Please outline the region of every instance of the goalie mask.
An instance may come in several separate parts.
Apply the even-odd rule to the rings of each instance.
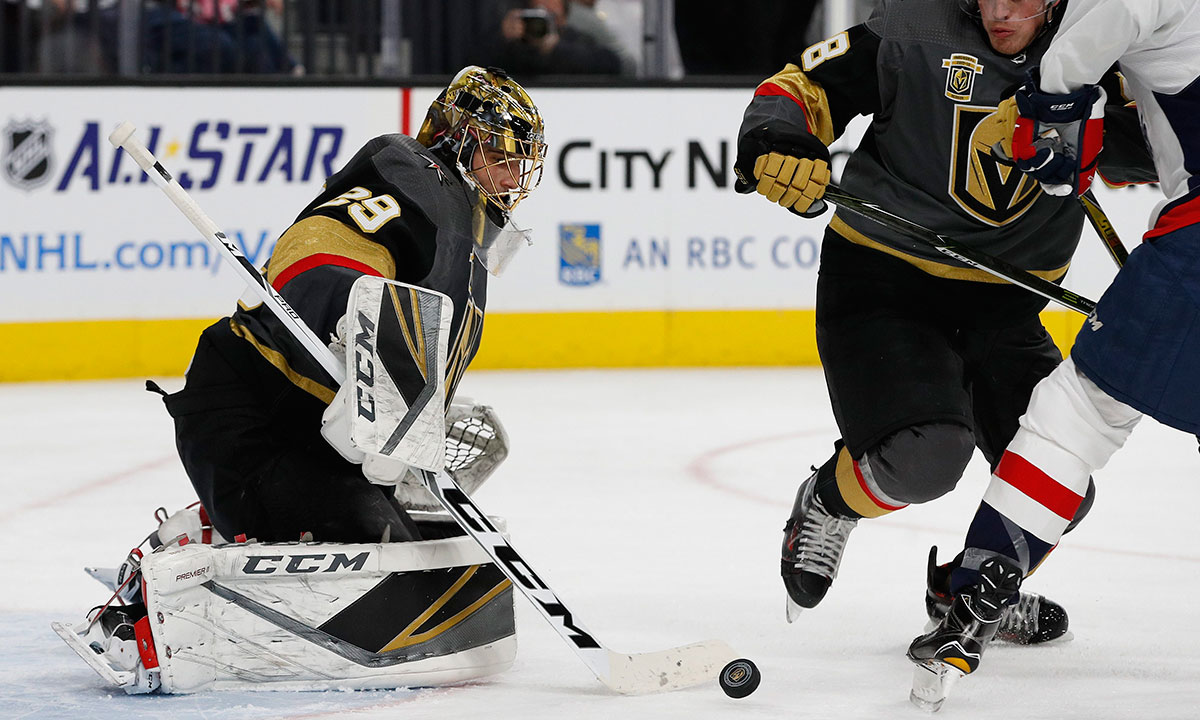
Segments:
[[[477,256],[490,272],[499,275],[518,248],[529,243],[529,232],[515,229],[509,223],[512,211],[540,182],[546,149],[543,120],[537,108],[525,90],[501,69],[470,66],[461,71],[431,105],[417,137],[420,143],[453,158],[459,174],[479,195],[473,213],[473,230]]]

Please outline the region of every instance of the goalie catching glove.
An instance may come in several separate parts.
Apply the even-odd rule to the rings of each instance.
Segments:
[[[1068,94],[1048,94],[1037,89],[1037,72],[1033,72],[1013,98],[1001,104],[995,116],[1012,123],[1011,132],[1005,133],[1012,140],[996,143],[992,152],[1003,162],[1012,164],[1039,182],[1046,193],[1057,196],[1080,195],[1087,191],[1093,179],[1103,141],[1103,119],[1106,94],[1100,86],[1087,86]]]
[[[811,135],[792,134],[784,135],[764,127],[746,133],[740,140],[735,170],[738,180],[734,190],[745,194],[753,189],[768,199],[804,217],[817,217],[826,211],[826,203],[822,198],[830,181],[830,155],[825,145]]]

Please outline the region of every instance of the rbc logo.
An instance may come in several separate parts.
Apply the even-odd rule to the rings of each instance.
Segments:
[[[601,278],[600,252],[601,248],[601,225],[597,224],[559,224],[559,248],[560,254],[559,281],[565,285],[576,286],[588,286],[599,282]]]

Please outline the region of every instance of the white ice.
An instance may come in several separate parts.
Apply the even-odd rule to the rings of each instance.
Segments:
[[[780,534],[798,482],[829,455],[835,432],[819,369],[470,372],[461,391],[498,408],[512,437],[512,457],[476,498],[485,511],[507,517],[513,543],[601,640],[618,650],[654,650],[707,638],[723,638],[763,671],[761,688],[743,701],[724,697],[716,683],[660,696],[622,697],[607,694],[550,628],[518,597],[519,656],[512,670],[485,682],[451,688],[379,692],[251,693],[131,697],[110,689],[49,630],[50,620],[77,620],[107,594],[80,570],[85,565],[114,565],[154,527],[152,511],[190,503],[191,490],[175,456],[171,424],[159,400],[134,381],[0,385],[0,665],[0,716],[37,718],[323,718],[351,714],[357,718],[822,718],[832,720],[923,717],[907,700],[911,671],[903,650],[923,626],[924,561],[931,543],[951,558],[986,484],[986,466],[977,458],[954,494],[858,526],[838,578],[822,605],[787,626],[778,565]],[[1200,458],[1194,438],[1145,420],[1122,452],[1097,476],[1098,498],[1090,516],[1026,585],[1066,605],[1075,639],[1048,648],[992,646],[979,673],[962,681],[940,715],[945,718],[1078,718],[1090,720],[1200,718],[1200,535],[1193,517],[1200,504]]]

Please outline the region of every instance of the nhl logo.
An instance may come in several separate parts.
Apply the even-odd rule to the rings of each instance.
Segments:
[[[975,75],[984,73],[984,68],[974,56],[961,53],[955,53],[949,58],[942,60],[942,67],[948,70],[945,95],[956,102],[969,102],[972,98]]]
[[[25,190],[30,190],[50,181],[53,162],[52,140],[53,131],[48,122],[18,121],[10,121],[4,128],[2,164],[5,178],[10,184]]]

